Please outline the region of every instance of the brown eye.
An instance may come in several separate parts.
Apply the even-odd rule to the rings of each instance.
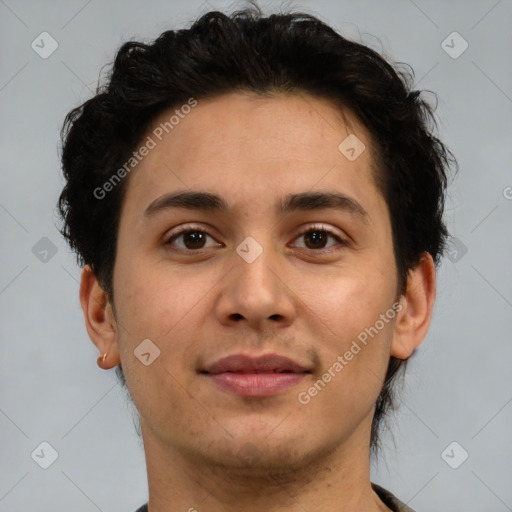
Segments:
[[[297,247],[314,250],[328,249],[337,245],[346,245],[344,241],[337,235],[330,230],[322,227],[313,227],[301,232],[297,237],[297,239],[304,239],[304,245],[298,245]],[[327,245],[331,239],[338,243],[331,243],[331,245]]]
[[[310,243],[305,242],[308,248],[313,249],[323,248],[327,242],[329,235],[324,231],[314,230],[316,231],[309,231],[304,234],[305,239],[310,241]]]
[[[197,229],[184,229],[174,234],[165,242],[165,245],[174,245],[179,249],[186,251],[193,251],[200,249],[208,248],[207,243],[209,237],[213,240],[213,237],[205,231]],[[216,243],[209,247],[223,245]]]
[[[182,234],[183,238],[183,242],[187,249],[192,249],[201,248],[205,245],[206,237],[204,233],[199,231],[190,231]]]

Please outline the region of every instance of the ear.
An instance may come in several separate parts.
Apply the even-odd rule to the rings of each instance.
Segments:
[[[80,292],[80,301],[84,316],[86,327],[90,338],[99,350],[98,365],[100,368],[109,369],[120,364],[120,357],[117,336],[117,327],[112,308],[107,295],[101,287],[95,274],[88,264],[82,269]],[[105,353],[107,357],[103,359]]]
[[[391,348],[391,355],[399,359],[408,359],[425,338],[429,327],[433,311],[436,293],[436,274],[435,265],[432,257],[429,253],[425,252],[416,266],[409,272],[406,292],[401,298],[400,303],[402,307],[397,316]]]

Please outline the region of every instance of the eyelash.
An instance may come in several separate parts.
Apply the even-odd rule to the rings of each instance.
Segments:
[[[323,232],[336,239],[339,245],[343,247],[347,246],[349,244],[332,230],[322,225],[313,225],[297,234],[296,239],[312,232]],[[203,233],[214,239],[214,237],[210,233],[202,228],[190,226],[179,229],[176,233],[174,233],[164,241],[164,246],[168,246],[179,237],[187,233],[197,233],[195,232]],[[334,246],[323,249],[316,249],[300,248],[298,249],[312,251],[318,253],[328,253],[339,250],[340,248],[337,249]],[[199,250],[178,248],[179,251],[189,254],[192,253],[200,254],[205,251],[203,248],[197,249]]]

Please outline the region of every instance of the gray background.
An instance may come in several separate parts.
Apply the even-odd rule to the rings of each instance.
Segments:
[[[2,52],[0,86],[1,125],[0,254],[0,296],[2,356],[0,360],[0,429],[1,435],[0,512],[52,511],[95,512],[131,512],[148,499],[143,449],[135,432],[132,413],[113,371],[101,371],[96,365],[97,351],[86,334],[78,299],[79,268],[56,229],[55,206],[62,183],[58,154],[60,128],[66,112],[92,95],[101,66],[111,62],[119,45],[128,38],[151,39],[167,28],[181,28],[207,10],[240,7],[245,4],[217,1],[31,1],[0,0]],[[512,342],[512,274],[509,270],[512,241],[510,222],[512,210],[511,136],[512,82],[510,55],[512,48],[512,4],[511,0],[453,1],[400,0],[291,2],[290,6],[318,15],[346,35],[368,44],[394,61],[408,62],[416,71],[416,86],[438,93],[439,133],[459,159],[460,173],[450,188],[446,218],[456,242],[439,271],[438,297],[431,332],[409,365],[400,407],[391,424],[396,444],[387,436],[385,453],[372,468],[372,480],[390,489],[417,511],[512,511],[511,431],[512,417]],[[30,45],[46,30],[60,45],[54,53],[44,60]],[[470,44],[465,52],[453,59],[441,44],[455,30]],[[39,465],[50,453],[43,443],[48,442],[59,456],[47,470]],[[463,48],[461,39],[447,39],[452,54]],[[267,13],[279,9],[279,2],[260,2]],[[470,454],[463,464],[463,449]],[[459,444],[444,451],[454,440]]]

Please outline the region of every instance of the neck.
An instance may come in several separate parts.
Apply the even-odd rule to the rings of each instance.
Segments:
[[[195,454],[185,453],[174,447],[163,446],[148,428],[142,428],[146,456],[149,491],[149,512],[207,511],[212,512],[259,512],[263,510],[270,512],[302,512],[306,510],[321,510],[325,512],[359,512],[363,509],[367,512],[389,511],[371,488],[369,454],[366,437],[359,439],[357,433],[342,446],[319,453],[291,466],[270,466],[260,459],[252,458],[249,448],[242,466],[239,459],[233,467],[216,462]]]

